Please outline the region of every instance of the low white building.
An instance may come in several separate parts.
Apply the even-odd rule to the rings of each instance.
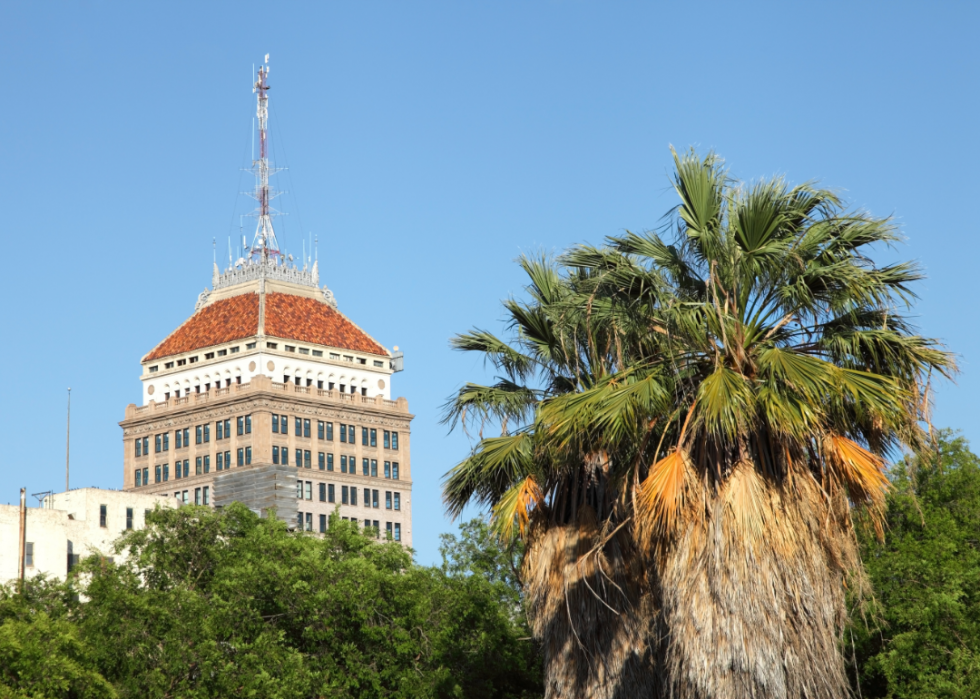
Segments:
[[[89,488],[81,488],[46,496],[41,507],[29,507],[26,511],[26,577],[43,573],[54,578],[65,578],[71,564],[92,553],[101,553],[112,556],[112,543],[128,530],[145,527],[146,513],[157,507],[176,508],[180,503],[171,496]],[[17,579],[20,550],[20,505],[0,505],[0,584]]]

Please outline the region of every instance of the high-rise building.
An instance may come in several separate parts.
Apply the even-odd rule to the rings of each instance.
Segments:
[[[200,294],[194,314],[142,358],[142,405],[129,404],[123,422],[125,490],[172,494],[183,502],[219,506],[238,500],[264,516],[273,510],[298,530],[324,531],[330,513],[339,507],[340,516],[411,546],[410,415],[406,398],[391,399],[391,376],[402,368],[402,353],[389,351],[339,311],[332,292],[320,285],[318,261],[305,259],[301,269],[281,253],[273,228],[266,139],[267,66],[261,67],[255,87],[258,98],[259,158],[255,163],[258,224],[252,246],[223,273],[214,265],[211,289]]]

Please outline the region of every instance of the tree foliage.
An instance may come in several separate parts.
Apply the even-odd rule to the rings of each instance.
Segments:
[[[884,541],[879,540],[867,525],[862,531],[862,553],[875,593],[875,604],[856,615],[852,627],[859,666],[860,690],[863,697],[887,697],[897,699],[963,699],[980,696],[980,459],[970,451],[964,439],[945,430],[938,435],[936,452],[904,460],[893,470],[893,491],[889,494]]]
[[[401,544],[377,542],[334,515],[324,536],[288,532],[283,522],[259,518],[239,504],[217,512],[193,506],[150,513],[147,528],[129,533],[117,546],[128,554],[120,565],[98,556],[87,559],[73,571],[71,580],[38,598],[35,612],[20,611],[11,591],[3,605],[12,610],[0,628],[0,658],[11,656],[36,675],[19,673],[19,685],[0,675],[15,692],[26,686],[35,697],[306,697],[531,697],[541,690],[534,649],[508,607],[500,605],[500,588],[478,572],[416,566]],[[45,655],[50,651],[64,658],[61,674],[48,672]],[[52,689],[39,689],[40,672]]]

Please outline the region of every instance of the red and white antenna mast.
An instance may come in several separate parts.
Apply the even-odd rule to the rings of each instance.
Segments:
[[[256,176],[256,186],[254,196],[259,205],[255,213],[258,219],[257,228],[250,251],[251,257],[265,259],[272,257],[276,261],[281,254],[272,223],[272,217],[276,213],[270,206],[270,200],[277,195],[269,186],[269,176],[279,170],[270,167],[268,156],[268,93],[269,54],[266,54],[264,65],[260,66],[252,91],[257,94],[257,111],[259,146],[259,160],[253,160],[253,171]]]

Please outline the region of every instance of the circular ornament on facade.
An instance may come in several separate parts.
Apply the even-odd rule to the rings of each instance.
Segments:
[[[273,371],[275,368],[274,362],[270,360],[269,362],[268,360],[267,367],[268,371]]]
[[[148,395],[153,395],[155,391],[155,389],[154,385],[150,385],[147,390]]]
[[[256,367],[256,363],[253,361],[249,363],[248,370],[253,373]]]
[[[384,389],[385,387],[385,382],[383,379],[379,379],[378,382],[378,388],[380,389]]]

